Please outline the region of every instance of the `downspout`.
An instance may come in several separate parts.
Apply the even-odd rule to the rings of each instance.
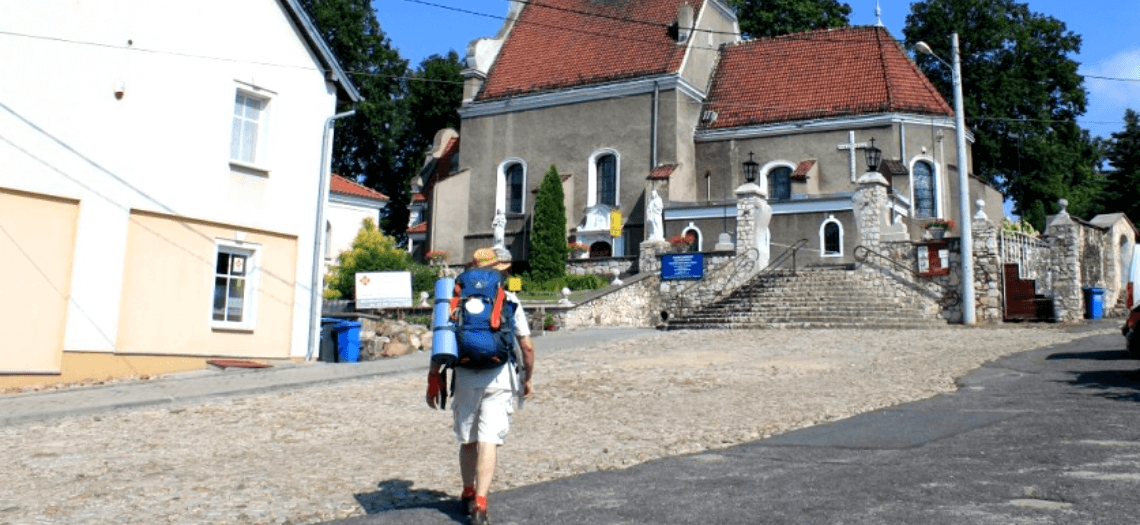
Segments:
[[[906,123],[900,123],[899,128],[900,152],[900,160],[904,168],[909,172],[906,150]],[[912,196],[910,206],[909,217],[913,217],[914,215],[913,197]],[[909,186],[913,185],[913,181],[907,185]],[[892,188],[893,186],[893,174],[892,176]]]
[[[654,81],[652,120],[651,124],[652,128],[651,133],[651,164],[650,169],[651,171],[657,167],[658,163],[658,130],[659,108],[659,81]]]
[[[316,353],[319,342],[319,319],[321,311],[320,304],[323,288],[321,281],[321,255],[324,242],[324,214],[328,196],[331,159],[329,154],[330,144],[332,140],[332,125],[335,120],[355,115],[355,109],[329,117],[325,122],[322,135],[322,149],[319,173],[319,187],[312,262],[310,318],[306,361],[311,361]]]

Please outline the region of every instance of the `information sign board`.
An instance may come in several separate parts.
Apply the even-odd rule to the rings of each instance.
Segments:
[[[703,278],[704,272],[704,258],[703,254],[697,253],[687,253],[685,254],[666,254],[662,256],[662,275],[662,280],[699,279]]]
[[[406,271],[393,271],[389,272],[356,272],[356,280],[355,289],[357,309],[374,309],[412,307],[412,298],[411,273]]]

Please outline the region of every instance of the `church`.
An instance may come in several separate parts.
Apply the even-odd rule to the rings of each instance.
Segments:
[[[461,131],[441,130],[419,176],[413,180],[408,249],[421,259],[429,252],[446,253],[447,264],[462,264],[476,248],[501,245],[517,263],[526,261],[536,190],[552,165],[559,172],[565,197],[567,240],[586,244],[589,258],[636,258],[652,224],[646,208],[660,196],[661,237],[686,239],[694,252],[733,251],[736,224],[736,188],[752,181],[763,189],[772,211],[770,228],[773,253],[800,242],[800,264],[822,266],[850,264],[857,241],[853,195],[871,150],[881,159],[873,169],[887,179],[891,216],[884,240],[919,240],[930,219],[948,219],[960,224],[957,156],[953,110],[884,27],[870,26],[811,31],[772,38],[742,39],[734,10],[719,0],[547,0],[542,3],[512,2],[506,21],[496,36],[472,41],[467,50]],[[1003,195],[972,175],[967,192],[972,211],[1002,218]]]

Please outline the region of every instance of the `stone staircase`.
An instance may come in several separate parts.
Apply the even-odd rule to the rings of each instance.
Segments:
[[[765,272],[720,301],[703,307],[683,318],[671,319],[667,325],[670,330],[693,329],[800,328],[927,328],[945,326],[946,322],[941,319],[933,320],[922,317],[921,313],[897,303],[894,298],[893,291],[872,287],[856,277],[854,270],[840,269],[800,269],[794,275],[789,271]]]

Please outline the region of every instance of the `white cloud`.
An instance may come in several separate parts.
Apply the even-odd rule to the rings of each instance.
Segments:
[[[1140,79],[1140,46],[1118,52],[1107,59],[1080,68],[1081,73],[1086,75],[1086,86],[1089,92],[1088,112],[1080,120],[1083,126],[1087,128],[1095,135],[1106,137],[1111,133],[1123,128],[1123,113],[1128,107],[1140,112],[1140,81],[1129,81],[1089,78],[1089,76],[1105,77],[1121,79]]]

